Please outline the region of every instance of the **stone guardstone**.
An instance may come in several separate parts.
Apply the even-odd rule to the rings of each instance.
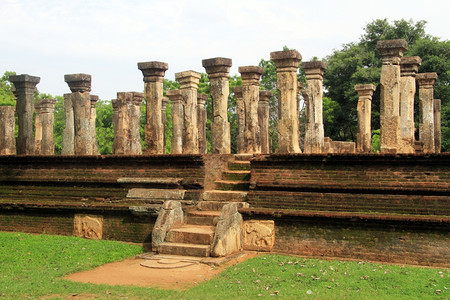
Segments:
[[[211,256],[216,257],[222,256],[226,256],[235,252],[242,251],[243,247],[243,243],[242,224],[243,221],[242,216],[238,211],[238,207],[237,203],[229,203],[223,207],[217,224],[216,229],[211,248]]]
[[[244,248],[245,250],[264,251],[271,251],[274,245],[275,239],[275,225],[273,220],[250,220],[244,222],[243,227],[243,234]]]
[[[152,250],[156,252],[160,243],[164,242],[167,233],[172,227],[177,226],[183,224],[184,220],[184,215],[180,201],[168,200],[164,202],[164,203],[160,212],[153,228],[152,235]]]
[[[89,215],[78,214],[74,216],[74,229],[73,234],[76,236],[91,239],[96,239],[101,240],[103,233],[103,216]]]
[[[139,188],[133,188],[128,191],[126,198],[135,198],[152,199],[175,200],[183,200],[185,195],[185,190],[179,189],[159,189]]]

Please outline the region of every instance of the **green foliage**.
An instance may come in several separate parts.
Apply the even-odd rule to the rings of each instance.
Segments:
[[[11,82],[9,80],[9,76],[11,75],[15,75],[15,72],[7,71],[6,71],[2,77],[0,79],[0,106],[15,106],[16,104],[15,98],[11,90],[12,86]]]
[[[376,153],[380,151],[381,147],[380,140],[380,129],[375,129],[377,130],[372,130],[372,152]]]
[[[374,83],[377,87],[372,99],[372,129],[379,129],[380,94],[379,83],[381,68],[381,55],[376,49],[377,41],[385,39],[405,39],[409,44],[409,49],[404,56],[411,56],[418,55],[424,61],[418,72],[437,72],[439,77],[435,87],[435,98],[440,98],[444,107],[450,96],[449,71],[450,65],[450,41],[442,41],[425,33],[426,21],[398,20],[391,23],[386,19],[379,19],[373,21],[366,26],[358,42],[346,44],[340,50],[336,50],[326,58],[327,62],[327,69],[324,76],[325,95],[338,103],[339,107],[334,110],[335,114],[333,123],[328,125],[325,129],[326,134],[336,140],[351,140],[355,141],[357,128],[357,115],[356,111],[358,98],[357,94],[354,90],[354,84]],[[449,145],[450,136],[443,136],[443,144]],[[450,116],[442,114],[442,120],[447,120]],[[418,105],[416,105],[416,118],[418,121]],[[443,132],[449,132],[443,125]],[[446,146],[442,148],[447,151],[450,149]]]
[[[100,100],[96,104],[96,111],[97,115],[96,122],[96,132],[98,144],[98,147],[100,154],[113,154],[114,130],[112,120],[113,112],[113,108],[110,101]]]

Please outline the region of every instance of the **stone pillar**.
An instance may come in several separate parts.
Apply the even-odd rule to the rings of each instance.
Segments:
[[[34,106],[35,106],[35,118],[34,122],[35,132],[35,139],[34,143],[35,147],[35,151],[34,154],[39,155],[41,152],[42,132],[42,128],[41,113],[42,115],[41,108],[41,104],[39,100]]]
[[[298,127],[299,145],[300,149],[304,148],[304,139],[305,133],[304,135],[306,124],[305,126],[305,122],[304,118],[302,121],[304,122],[300,122],[301,117],[300,112],[300,96],[304,87],[302,82],[299,81],[297,87],[297,100],[296,98],[297,104],[298,123]]]
[[[132,100],[129,113],[130,134],[131,138],[130,155],[142,155],[142,149],[140,131],[141,106],[143,100],[144,94],[139,92],[132,92]]]
[[[362,153],[370,153],[372,148],[371,133],[371,105],[373,93],[376,89],[376,86],[372,84],[361,84],[354,87],[358,94],[359,98],[357,106],[358,123],[357,134],[357,152]]]
[[[382,40],[377,42],[377,49],[381,52],[382,58],[382,65],[380,83],[380,135],[381,153],[396,153],[400,134],[400,122],[399,107],[400,89],[399,85],[400,79],[400,59],[406,50],[408,45],[406,41],[402,39],[395,40]]]
[[[260,135],[261,153],[266,154],[270,154],[269,131],[269,127],[270,105],[270,100],[273,95],[274,94],[270,91],[263,90],[259,92],[258,118],[258,122],[260,129]]]
[[[166,154],[166,109],[168,101],[168,99],[167,97],[163,97],[162,101],[161,114],[161,121],[163,125],[164,138],[163,138],[164,152],[162,153]]]
[[[16,153],[15,130],[15,106],[0,106],[0,155],[13,155]]]
[[[179,154],[183,153],[183,139],[184,117],[182,93],[181,90],[167,90],[166,93],[167,97],[170,99],[172,106],[172,126],[173,134],[172,132],[171,153],[174,154]]]
[[[423,142],[423,153],[435,153],[434,126],[434,105],[433,101],[434,97],[434,85],[437,79],[437,73],[419,73],[416,77],[419,88],[419,140]]]
[[[283,154],[292,153],[301,153],[299,145],[298,126],[297,97],[296,99],[298,81],[297,78],[297,72],[300,60],[302,58],[299,52],[295,50],[272,52],[270,55],[271,60],[275,63],[277,70],[277,83],[279,110],[278,130],[279,136],[278,140],[279,146],[277,153]]]
[[[244,102],[245,121],[244,140],[244,152],[250,154],[257,153],[261,153],[260,134],[260,130],[258,122],[259,87],[259,81],[264,69],[257,66],[244,66],[237,69],[241,73],[242,81],[242,95]]]
[[[54,141],[53,137],[54,115],[54,107],[57,100],[51,99],[40,99],[36,105],[36,113],[35,126],[38,122],[40,124],[36,126],[36,147],[38,144],[40,149],[36,148],[36,155],[54,155]],[[38,143],[38,134],[40,138]],[[37,133],[39,128],[39,134]]]
[[[435,149],[435,153],[441,153],[441,104],[441,100],[439,99],[434,99],[434,107],[433,105],[434,111],[434,133]]]
[[[72,102],[70,93],[66,93],[64,96],[65,123],[65,127],[63,131],[63,140],[62,155],[74,155],[74,116]]]
[[[129,155],[131,151],[131,138],[130,117],[129,113],[132,100],[133,96],[133,92],[117,92],[117,99],[112,100],[113,110],[114,139],[113,146],[113,154],[120,155]]]
[[[16,103],[16,110],[18,118],[18,125],[17,152],[18,155],[22,154],[31,155],[35,153],[33,133],[34,96],[36,90],[36,86],[40,81],[40,77],[31,76],[26,74],[10,76],[9,79],[14,85],[15,89],[15,95],[17,96]]]
[[[91,105],[90,113],[91,111],[90,118],[91,137],[92,141],[92,154],[94,155],[98,155],[100,154],[98,148],[98,142],[96,136],[96,110],[95,106],[98,100],[99,100],[99,96],[95,95],[90,95]]]
[[[414,98],[416,90],[416,83],[415,79],[418,68],[422,62],[421,58],[417,56],[411,57],[402,57],[400,63],[401,76],[400,81],[400,106],[399,110],[400,114],[400,133],[397,153],[411,154],[415,153],[414,144],[415,139],[414,136],[415,129],[414,116]]]
[[[186,71],[184,72],[180,72],[175,74],[175,78],[180,84],[180,89],[182,94],[184,109],[184,119],[183,142],[183,153],[188,154],[198,154],[198,137],[197,114],[197,94],[198,84],[201,77],[200,73],[193,71]]]
[[[302,62],[302,66],[305,72],[307,83],[305,89],[301,91],[305,101],[306,111],[306,127],[304,145],[304,153],[322,153],[324,149],[324,137],[323,114],[323,75],[327,65],[321,61]]]
[[[211,153],[226,154],[231,153],[230,142],[230,123],[228,122],[227,109],[229,90],[229,82],[228,80],[230,67],[232,66],[232,60],[228,58],[223,58],[218,57],[214,58],[202,60],[202,65],[205,69],[210,79],[210,91],[212,99],[212,113],[211,136]]]
[[[197,109],[198,117],[197,115],[198,135],[198,143],[199,153],[202,154],[206,154],[207,152],[207,147],[206,126],[207,118],[206,103],[208,99],[208,95],[198,93],[197,96]]]
[[[69,74],[64,76],[65,81],[69,86],[72,92],[71,97],[74,116],[74,155],[92,155],[92,149],[91,126],[90,122],[91,116],[91,100],[90,96],[91,86],[91,75],[87,74]]]
[[[236,107],[237,123],[236,152],[239,154],[247,153],[245,151],[245,140],[244,136],[245,128],[245,106],[243,96],[243,88],[242,86],[238,86],[233,88],[233,92],[236,98]]]
[[[163,84],[165,71],[168,70],[168,63],[154,61],[152,62],[144,62],[138,63],[138,68],[142,71],[144,78],[145,95],[147,111],[146,114],[145,139],[146,143],[146,149],[143,151],[147,154],[164,154],[164,127],[161,121],[161,111],[163,95]]]

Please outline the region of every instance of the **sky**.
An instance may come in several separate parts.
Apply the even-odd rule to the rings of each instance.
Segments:
[[[40,92],[55,95],[71,92],[64,80],[64,74],[83,73],[92,74],[92,93],[104,100],[115,99],[117,92],[143,91],[143,76],[137,66],[137,62],[160,61],[170,64],[165,77],[174,81],[174,73],[190,70],[205,72],[201,60],[216,57],[226,57],[234,60],[230,75],[238,74],[238,66],[258,65],[261,59],[269,60],[271,51],[280,51],[285,46],[299,51],[305,62],[315,56],[322,58],[341,48],[342,44],[357,41],[362,33],[365,26],[373,20],[386,18],[390,21],[402,19],[427,20],[426,32],[447,41],[450,35],[450,0],[379,0],[375,1],[335,0],[232,0],[228,1],[172,0],[155,1],[151,0],[0,0],[0,75],[7,71],[38,76],[42,79],[37,87]]]

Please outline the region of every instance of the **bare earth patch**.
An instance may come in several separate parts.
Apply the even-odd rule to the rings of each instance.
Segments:
[[[71,274],[64,277],[64,279],[79,282],[98,284],[117,285],[123,285],[147,287],[181,290],[187,289],[202,282],[210,279],[224,270],[228,267],[244,261],[256,255],[256,253],[248,253],[248,254],[231,260],[217,267],[212,267],[206,264],[200,263],[181,268],[169,269],[154,269],[141,266],[140,264],[146,261],[146,259],[134,258],[128,259],[124,261],[109,263],[92,270]]]

